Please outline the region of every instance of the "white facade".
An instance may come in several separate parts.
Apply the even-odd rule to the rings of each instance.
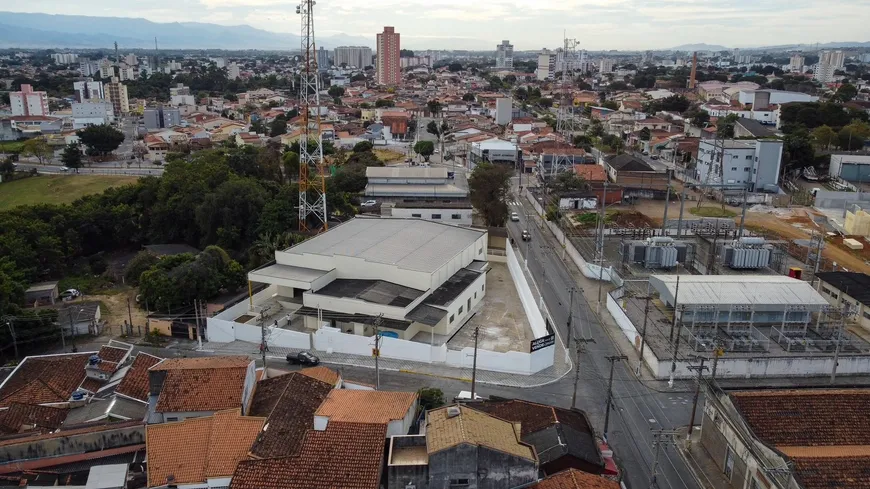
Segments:
[[[545,48],[538,56],[538,66],[536,72],[536,78],[540,81],[551,79],[554,77],[556,70],[557,57],[556,53]]]
[[[738,94],[738,101],[744,105],[751,104],[757,108],[768,105],[780,105],[793,102],[817,102],[819,97],[804,93],[776,90],[741,90]]]
[[[779,140],[727,140],[723,142],[703,140],[700,143],[695,177],[701,182],[736,186],[747,185],[750,192],[769,190],[778,185],[783,151],[783,142]]]
[[[9,93],[10,98],[11,112],[13,116],[49,116],[48,98],[46,92],[42,91],[33,91],[32,85],[26,84],[21,84],[21,91]]]
[[[503,40],[496,48],[496,69],[513,69],[513,46],[509,40]]]
[[[732,106],[703,104],[699,107],[708,113],[712,117],[725,117],[729,115],[734,114],[739,117],[758,121],[764,124],[768,124],[773,125],[777,123],[777,112],[773,110],[741,110]]]
[[[101,81],[95,81],[88,79],[89,80],[78,81],[74,82],[73,87],[76,94],[76,99],[80,102],[95,99],[106,99],[103,84]]]
[[[805,57],[799,54],[795,54],[790,57],[790,61],[788,67],[789,71],[798,72],[802,72],[805,65]]]
[[[170,106],[192,105],[196,105],[195,95],[172,95],[170,98]]]
[[[361,69],[367,66],[371,66],[373,57],[371,48],[364,46],[341,46],[334,49],[333,56],[333,62],[335,66],[340,66],[344,64],[349,67],[353,67]]]
[[[422,206],[416,207],[411,203],[407,203],[400,207],[394,206],[391,211],[391,216],[395,218],[418,219],[423,219],[450,224],[466,226],[472,226],[472,221],[473,209],[470,204],[464,208],[444,208],[426,207]]]
[[[512,119],[512,111],[513,107],[511,98],[500,98],[496,100],[495,119],[496,124],[503,126],[509,124]]]
[[[100,78],[111,78],[116,76],[115,72],[115,68],[113,64],[108,60],[102,60],[99,65]]]
[[[73,64],[78,62],[78,54],[70,53],[52,53],[52,58],[56,64],[62,64],[66,65]]]
[[[227,66],[228,78],[232,80],[237,79],[238,79],[240,75],[240,69],[238,64],[236,63],[231,63]]]
[[[820,63],[814,66],[813,79],[822,83],[829,83],[834,81],[835,73],[838,68],[830,64],[826,64]]]
[[[845,55],[843,51],[837,50],[839,51],[822,51],[820,54],[819,64],[824,64],[833,66],[836,69],[842,69],[845,64]]]
[[[616,62],[612,59],[601,59],[599,62],[599,73],[612,73]]]
[[[83,102],[76,102],[72,103],[73,122],[73,129],[77,130],[92,125],[99,125],[111,123],[115,121],[113,106],[110,102],[101,100],[93,99],[95,100],[86,100]]]

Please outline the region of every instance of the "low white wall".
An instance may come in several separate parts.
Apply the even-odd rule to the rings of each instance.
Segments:
[[[477,367],[478,369],[527,375],[531,374],[531,354],[512,351],[501,353],[478,349],[477,354]],[[447,356],[447,364],[455,367],[472,368],[474,361],[474,348],[470,347],[466,347],[459,351],[449,350]]]
[[[508,246],[506,249],[508,269],[516,288],[525,313],[528,319],[535,338],[539,338],[547,335],[546,323],[534,297],[512,246]]]
[[[215,318],[207,318],[207,338],[209,342],[226,343],[234,341],[243,341],[259,345],[262,340],[262,332],[259,326],[248,325]],[[307,349],[311,348],[310,334],[271,327],[267,327],[267,345],[284,348]]]
[[[624,336],[630,341],[636,351],[639,351],[641,343],[641,337],[636,328],[623,309],[617,300],[621,297],[622,289],[619,289],[607,294],[607,309],[619,327]],[[644,348],[643,360],[651,372],[658,378],[663,378],[668,376],[668,371],[670,367],[670,363],[668,363],[664,375],[660,371],[660,362],[647,344]]]

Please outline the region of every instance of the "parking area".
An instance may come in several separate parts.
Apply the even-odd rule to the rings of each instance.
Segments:
[[[487,288],[486,294],[477,307],[473,315],[447,343],[448,347],[453,350],[474,346],[474,330],[479,327],[478,348],[498,352],[516,351],[529,352],[530,342],[534,337],[527,317],[524,311],[514,283],[506,264],[489,261],[490,270],[487,274],[486,284]]]

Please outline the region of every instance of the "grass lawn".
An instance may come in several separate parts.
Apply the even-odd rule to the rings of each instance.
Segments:
[[[689,210],[690,214],[701,217],[724,218],[732,218],[736,216],[736,213],[728,210],[722,210],[721,207],[700,207],[702,208],[691,207]]]
[[[123,185],[137,181],[138,177],[128,176],[96,175],[73,175],[51,176],[42,175],[37,177],[29,177],[0,184],[0,210],[7,210],[20,205],[47,204],[61,204],[70,203],[86,195],[102,192],[106,189]]]
[[[404,153],[397,152],[392,150],[382,149],[374,149],[373,152],[378,158],[380,160],[385,163],[391,163],[404,160],[406,156]]]

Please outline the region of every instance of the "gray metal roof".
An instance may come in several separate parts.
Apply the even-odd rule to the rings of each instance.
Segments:
[[[103,465],[91,467],[85,488],[88,489],[113,489],[126,487],[129,464],[113,464],[111,465]]]
[[[416,219],[364,218],[356,218],[285,251],[289,253],[356,257],[375,263],[394,265],[400,268],[425,272],[434,272],[485,234],[485,231]]]
[[[425,304],[420,304],[405,316],[405,319],[418,322],[426,325],[433,326],[437,325],[447,314],[446,310],[441,309]]]
[[[449,184],[384,184],[370,183],[366,186],[365,195],[377,197],[382,196],[411,197],[467,197],[468,191],[455,185]]]
[[[269,266],[254,270],[250,273],[274,278],[296,280],[304,282],[312,282],[330,272],[321,270],[278,264],[274,264]]]
[[[815,308],[829,304],[809,283],[786,276],[776,275],[695,276],[691,275],[679,275],[679,292],[676,291],[677,275],[655,275],[650,277],[650,283],[670,304],[677,292],[677,304],[686,306],[719,305],[766,305],[771,306],[802,305]]]
[[[447,168],[426,167],[366,167],[366,178],[421,178],[444,179],[448,178],[448,172]]]

